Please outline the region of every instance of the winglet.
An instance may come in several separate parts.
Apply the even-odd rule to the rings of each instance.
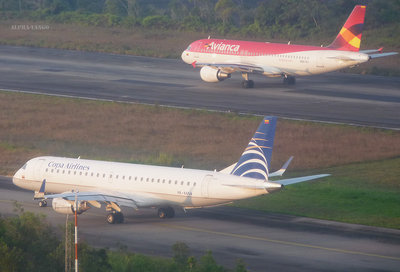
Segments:
[[[192,62],[193,69],[194,68],[196,68],[196,62],[198,61],[196,61]]]
[[[267,177],[282,176],[286,170],[293,159],[295,157],[291,156],[279,170],[274,172],[268,175],[270,176]]]

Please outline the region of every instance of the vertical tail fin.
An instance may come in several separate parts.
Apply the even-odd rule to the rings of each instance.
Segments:
[[[360,5],[356,5],[345,23],[336,38],[328,47],[336,50],[353,51],[358,52],[360,47],[363,27],[366,9],[366,6]]]
[[[240,158],[238,162],[232,171],[231,174],[235,175],[260,179],[268,180],[268,176],[270,165],[274,140],[277,117],[266,116],[261,123],[258,128],[254,135],[251,139],[247,147]]]

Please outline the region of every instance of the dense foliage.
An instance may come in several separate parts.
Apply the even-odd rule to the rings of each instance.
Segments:
[[[51,226],[48,224],[43,215],[38,215],[28,212],[22,212],[21,206],[17,207],[21,212],[19,216],[15,217],[0,217],[0,271],[4,272],[13,271],[64,271],[65,265],[65,245],[64,240],[60,241]],[[160,271],[169,272],[190,271],[194,272],[211,271],[230,271],[216,263],[210,251],[208,252],[197,261],[195,257],[191,256],[189,247],[183,243],[176,243],[172,248],[174,257],[171,259],[152,257],[139,254],[131,253],[123,249],[115,252],[103,249],[98,249],[91,247],[84,242],[80,242],[78,249],[80,271],[88,272],[93,271],[99,272],[104,271]],[[242,272],[246,271],[245,266],[239,259],[235,271]],[[73,236],[71,233],[69,241],[71,251],[73,255]],[[70,255],[68,267],[73,268],[73,263],[74,257]],[[68,227],[72,230],[72,224]]]
[[[368,4],[367,27],[374,28],[390,25],[398,25],[398,19],[400,15],[400,1],[396,0],[337,0],[333,1],[313,0],[175,0],[18,0],[0,0],[0,8],[3,19],[10,18],[21,18],[37,20],[48,20],[61,23],[79,23],[88,25],[133,27],[138,26],[161,29],[176,29],[209,32],[224,34],[229,33],[236,33],[248,36],[260,36],[274,38],[282,36],[294,39],[308,36],[317,35],[322,32],[331,35],[335,34],[355,4]]]

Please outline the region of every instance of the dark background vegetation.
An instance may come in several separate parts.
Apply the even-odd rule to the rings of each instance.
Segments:
[[[100,26],[111,26],[138,27],[188,30],[223,34],[230,33],[238,33],[248,36],[275,38],[288,37],[295,39],[312,36],[327,35],[331,36],[335,34],[356,4],[368,4],[368,15],[365,20],[367,29],[386,27],[393,27],[393,30],[399,30],[398,21],[400,14],[400,2],[396,0],[372,0],[368,1],[346,0],[327,1],[317,0],[16,0],[0,0],[0,6],[3,19],[12,18],[39,20],[45,20],[61,23],[79,23]],[[399,32],[393,31],[391,36],[394,40]],[[399,44],[392,42],[392,47]]]

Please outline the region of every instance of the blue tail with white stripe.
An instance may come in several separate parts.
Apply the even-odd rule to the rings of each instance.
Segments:
[[[276,124],[277,118],[272,116],[266,116],[259,126],[257,130],[234,168],[231,173],[233,175],[268,180],[270,166],[275,133]]]

